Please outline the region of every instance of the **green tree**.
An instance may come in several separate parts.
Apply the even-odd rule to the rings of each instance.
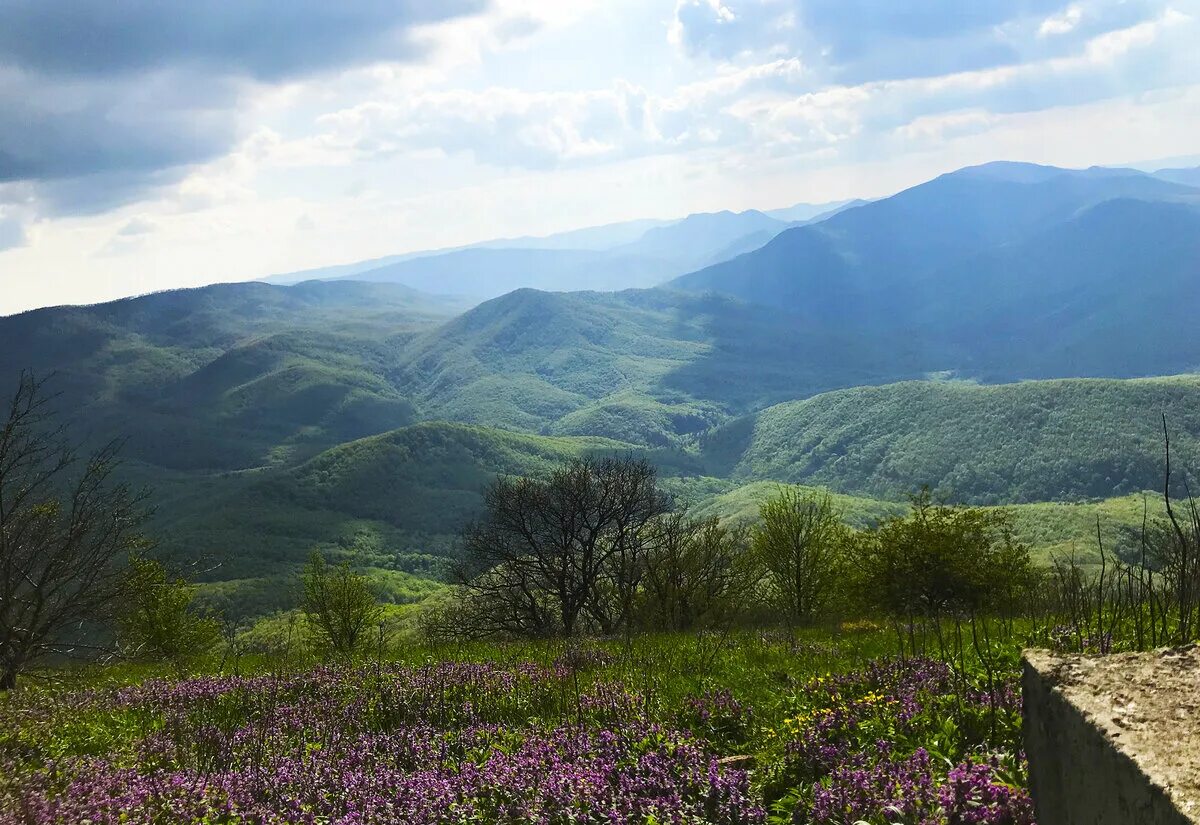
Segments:
[[[804,495],[795,489],[785,488],[760,506],[760,521],[751,534],[752,552],[763,569],[768,600],[791,622],[806,624],[815,621],[834,600],[842,578],[845,550],[851,534],[827,495]]]
[[[212,650],[220,636],[220,626],[216,619],[197,614],[192,607],[197,587],[182,578],[172,578],[161,561],[134,555],[130,558],[125,575],[124,593],[118,613],[119,639],[128,655],[149,660],[169,662],[181,671],[197,658]]]
[[[302,609],[310,631],[323,651],[336,658],[349,659],[367,639],[366,632],[382,620],[383,610],[377,602],[367,577],[356,573],[345,562],[336,566],[329,566],[319,552],[314,552],[301,575],[302,595]]]
[[[1010,617],[1020,609],[1020,602],[1034,576],[1027,546],[1015,538],[1010,515],[1006,511],[948,505],[934,502],[927,488],[913,496],[910,514],[885,521],[862,543],[857,568],[863,601],[880,609],[908,628],[910,647],[916,652],[915,628],[929,626],[938,634],[939,645],[946,646],[941,634],[941,620],[971,621],[980,616]]]

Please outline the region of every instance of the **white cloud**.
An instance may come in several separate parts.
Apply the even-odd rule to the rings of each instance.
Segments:
[[[126,222],[117,232],[117,236],[128,237],[150,234],[157,229],[157,225],[155,221],[144,215],[139,215]]]
[[[753,148],[765,154],[819,152],[862,142],[859,152],[894,133],[916,143],[986,129],[993,115],[1099,99],[1128,92],[1129,78],[1148,72],[1140,62],[1159,59],[1149,48],[1165,31],[1195,21],[1170,8],[1154,19],[1100,34],[1080,43],[1073,54],[933,76],[820,85],[804,62],[793,57],[743,65],[722,65],[708,77],[683,84],[663,95],[622,80],[605,89],[563,92],[534,92],[513,88],[416,92],[390,100],[373,100],[319,117],[324,132],[317,140],[322,146],[363,159],[381,159],[437,149],[451,156],[463,153],[483,163],[503,168],[553,169],[720,146],[739,150]],[[1184,67],[1156,66],[1158,76],[1143,80],[1142,88],[1181,82],[1188,74]],[[719,0],[685,0],[686,4],[720,20],[740,19]]]
[[[1126,28],[1105,33],[1094,38],[1087,43],[1086,55],[1089,60],[1098,63],[1107,63],[1136,49],[1145,47],[1154,43],[1165,30],[1195,22],[1194,18],[1172,7],[1168,7],[1157,17]]]
[[[908,143],[935,146],[957,137],[984,132],[1002,121],[1001,117],[986,111],[978,110],[967,110],[918,117],[898,128],[895,133]]]
[[[1065,34],[1074,30],[1080,23],[1083,18],[1083,7],[1078,3],[1073,3],[1060,13],[1046,18],[1038,28],[1038,36],[1043,37]]]
[[[644,90],[630,84],[617,82],[611,89],[580,92],[532,93],[514,89],[488,89],[481,91],[426,92],[395,102],[372,101],[322,116],[317,122],[328,130],[325,137],[330,144],[354,149],[363,156],[380,157],[411,150],[437,148],[447,153],[467,151],[492,163],[536,168],[577,161],[591,161],[656,139],[648,117],[649,98]]]
[[[486,12],[420,28],[419,61],[384,60],[280,80],[254,76],[225,87],[168,83],[183,70],[173,65],[152,82],[149,73],[114,98],[90,79],[55,86],[41,103],[98,113],[90,133],[120,160],[131,147],[101,129],[104,111],[127,123],[159,123],[165,136],[196,106],[212,108],[218,128],[212,152],[184,154],[176,166],[155,158],[144,173],[109,169],[81,174],[68,150],[44,146],[69,176],[0,184],[0,312],[40,303],[106,298],[160,287],[258,275],[506,235],[534,234],[629,218],[880,194],[952,167],[1003,157],[1062,163],[1119,162],[1133,157],[1195,154],[1197,92],[1182,93],[1200,78],[1198,0],[1012,0],[881,2],[874,0],[605,0],[494,0]],[[11,67],[0,71],[0,94],[21,86]],[[0,160],[11,143],[0,118]],[[196,121],[197,148],[206,124]]]

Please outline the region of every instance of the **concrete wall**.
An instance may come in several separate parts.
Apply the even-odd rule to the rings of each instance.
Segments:
[[[1200,659],[1195,647],[1185,650],[1095,658],[1056,655],[1045,651],[1026,651],[1023,672],[1025,750],[1029,760],[1031,785],[1039,825],[1181,825],[1200,822]]]

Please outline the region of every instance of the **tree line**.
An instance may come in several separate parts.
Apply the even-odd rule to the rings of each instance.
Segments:
[[[675,508],[659,487],[654,468],[641,458],[576,458],[542,479],[500,478],[486,491],[484,515],[462,532],[462,562],[455,572],[456,598],[426,623],[431,633],[456,637],[609,635],[646,631],[682,631],[729,626],[740,622],[808,625],[840,617],[884,614],[907,625],[943,615],[1011,610],[1033,576],[1028,548],[1017,540],[1004,512],[939,505],[926,491],[916,496],[909,515],[887,520],[871,531],[854,531],[845,524],[828,495],[805,495],[786,487],[760,507],[759,522],[749,529],[691,515],[686,508]]]
[[[1119,548],[1100,546],[1100,565],[1081,565],[1072,556],[1036,567],[1004,510],[955,506],[935,501],[926,489],[912,497],[909,511],[863,531],[847,527],[828,495],[803,494],[787,486],[761,505],[757,523],[745,528],[694,515],[663,492],[652,464],[633,457],[577,458],[541,478],[500,477],[485,490],[483,515],[463,528],[450,597],[423,612],[423,630],[436,639],[518,638],[718,629],[742,624],[799,626],[864,618],[890,623],[902,652],[962,659],[968,645],[986,662],[994,635],[1010,636],[1021,618],[1036,642],[1094,652],[1189,642],[1200,628],[1200,505],[1190,497],[1173,501],[1169,443],[1164,419],[1166,519],[1150,519]],[[147,493],[118,480],[118,441],[84,455],[55,420],[44,383],[24,374],[0,424],[0,690],[12,689],[19,675],[49,657],[99,653],[169,662],[182,671],[234,631],[193,608],[196,587],[155,559],[144,528],[150,512]],[[328,658],[347,659],[363,651],[376,629],[382,645],[383,615],[370,581],[345,564],[334,566],[315,553],[297,581],[302,617],[310,646]],[[95,645],[99,626],[115,628],[113,638]]]
[[[866,618],[892,626],[901,652],[961,659],[968,646],[984,661],[997,640],[1021,631],[1026,642],[1094,652],[1189,643],[1200,629],[1200,504],[1193,498],[1171,500],[1170,448],[1164,421],[1166,518],[1150,519],[1118,547],[1105,547],[1098,529],[1100,565],[1085,565],[1070,557],[1036,565],[1006,510],[939,503],[926,489],[911,496],[909,510],[862,531],[847,526],[829,496],[784,487],[761,505],[756,524],[740,528],[675,507],[659,486],[653,465],[636,458],[573,459],[543,478],[500,478],[486,490],[484,514],[463,530],[452,600],[426,615],[425,631],[439,638],[535,637],[717,629],[744,624],[801,626]]]

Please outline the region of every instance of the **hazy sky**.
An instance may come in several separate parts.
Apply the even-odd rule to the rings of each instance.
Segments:
[[[1200,148],[1200,0],[461,0],[0,0],[0,314],[48,304],[87,302],[171,287],[230,280],[502,236],[537,234],[626,219],[881,195],[960,166],[999,158],[1078,166],[1195,155]]]

